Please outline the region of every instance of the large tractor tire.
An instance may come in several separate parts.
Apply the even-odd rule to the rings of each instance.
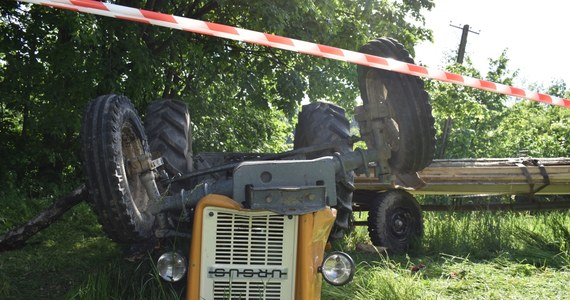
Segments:
[[[177,100],[166,99],[153,102],[147,107],[145,117],[145,129],[147,134],[151,152],[156,156],[162,157],[164,162],[164,168],[168,175],[172,179],[192,171],[192,133],[190,119],[187,105],[183,102]],[[166,187],[172,192],[176,192],[185,187],[183,183],[175,183]]]
[[[418,77],[359,65],[357,69],[359,86],[365,110],[371,101],[378,101],[385,102],[388,112],[383,138],[391,150],[391,156],[388,162],[390,167],[397,173],[404,174],[417,172],[429,165],[433,159],[435,148],[435,130],[429,96],[424,89],[424,82]],[[389,58],[413,64],[413,60],[403,46],[393,39],[382,38],[369,42],[358,50],[363,53]],[[365,141],[368,143],[377,144],[372,141]]]
[[[413,196],[404,190],[390,190],[381,193],[372,201],[368,219],[368,229],[371,240],[374,245],[379,246],[386,247],[388,251],[396,254],[405,252],[414,247],[421,238],[423,234],[423,222],[421,210],[417,202]]]
[[[352,151],[352,144],[350,132],[350,124],[345,115],[344,109],[332,104],[320,102],[316,102],[303,106],[298,118],[298,123],[295,130],[294,145],[294,149],[325,144],[335,144],[339,153],[346,153]],[[334,239],[342,238],[346,232],[350,230],[352,226],[352,195],[354,188],[353,184],[354,180],[354,174],[352,171],[345,174],[336,174],[337,184],[336,183],[337,204],[335,208],[337,209],[337,216],[330,237]],[[333,154],[334,150],[323,153],[313,153],[307,158],[312,159]]]
[[[89,103],[84,114],[81,131],[82,153],[90,196],[88,201],[94,210],[106,234],[115,241],[121,243],[132,243],[141,242],[151,237],[154,220],[154,216],[148,212],[153,203],[137,173],[133,170],[129,161],[150,154],[144,129],[135,109],[127,97],[115,95],[107,95],[98,97]]]

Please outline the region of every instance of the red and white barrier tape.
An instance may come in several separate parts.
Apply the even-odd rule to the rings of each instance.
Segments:
[[[570,108],[570,100],[549,95],[530,91],[514,87],[439,70],[434,70],[420,66],[382,57],[370,55],[334,47],[289,38],[220,24],[182,17],[91,0],[19,0],[26,2],[75,11],[155,25],[202,34],[287,50],[382,69],[461,85],[550,104]]]

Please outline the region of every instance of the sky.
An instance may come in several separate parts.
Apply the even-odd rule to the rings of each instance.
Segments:
[[[548,86],[554,79],[563,79],[570,87],[570,23],[570,1],[562,0],[493,0],[435,0],[435,7],[429,12],[425,12],[427,28],[432,29],[434,36],[434,42],[424,42],[415,47],[415,61],[437,69],[443,68],[445,55],[457,50],[460,42],[462,30],[450,26],[450,24],[460,27],[469,23],[470,29],[480,34],[469,33],[465,57],[469,56],[478,70],[485,74],[489,66],[489,58],[496,59],[506,48],[510,69],[520,71],[515,86],[526,88],[529,84],[536,83]]]

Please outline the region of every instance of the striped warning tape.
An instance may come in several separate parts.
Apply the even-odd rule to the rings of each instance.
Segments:
[[[91,0],[19,0],[26,2],[75,11],[161,26],[181,30],[266,46],[357,64],[447,82],[536,101],[559,106],[570,108],[570,100],[514,87],[439,70],[435,70],[387,58],[357,52],[329,46],[235,27],[161,13]]]

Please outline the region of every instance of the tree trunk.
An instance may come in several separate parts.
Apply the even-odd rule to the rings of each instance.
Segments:
[[[60,218],[65,212],[85,199],[88,195],[88,191],[84,184],[82,185],[64,197],[59,199],[46,209],[25,224],[9,231],[0,237],[0,252],[5,251],[14,250],[23,247],[29,238],[41,230],[47,227]]]

